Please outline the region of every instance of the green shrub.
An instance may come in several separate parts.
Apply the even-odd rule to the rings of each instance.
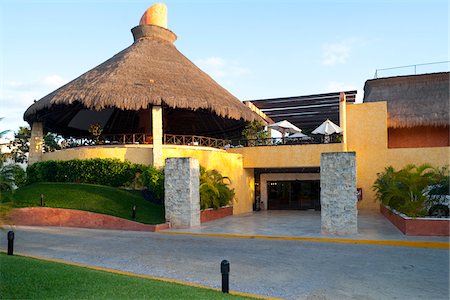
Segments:
[[[201,209],[213,208],[216,209],[226,205],[230,204],[233,199],[235,195],[234,189],[230,189],[228,186],[231,182],[229,178],[223,176],[216,170],[207,170],[201,166],[200,171],[200,203]]]
[[[62,182],[85,183],[105,185],[115,187],[137,185],[136,181],[143,177],[143,181],[146,187],[152,190],[158,191],[159,196],[163,196],[163,180],[157,178],[163,178],[162,171],[158,170],[153,167],[139,164],[133,164],[127,161],[123,162],[117,159],[90,159],[86,160],[52,161],[37,162],[27,168],[27,183],[42,182]]]
[[[447,168],[440,169],[434,168],[428,164],[417,166],[411,164],[398,171],[391,166],[387,167],[383,172],[378,174],[378,177],[373,186],[377,199],[394,209],[411,217],[419,217],[427,215],[426,204],[428,200],[426,190],[429,186],[433,186],[442,181],[442,171]]]

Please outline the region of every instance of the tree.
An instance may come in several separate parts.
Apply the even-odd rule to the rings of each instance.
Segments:
[[[14,140],[9,143],[8,147],[11,151],[10,157],[17,163],[26,163],[28,160],[29,147],[30,145],[31,131],[29,127],[19,127],[19,130],[15,133]],[[44,152],[52,152],[61,149],[61,147],[59,143],[60,137],[53,133],[48,133],[44,136],[43,145]]]
[[[14,140],[9,143],[8,148],[12,150],[10,155],[12,160],[13,159],[16,163],[25,163],[28,161],[27,154],[29,151],[29,142],[31,135],[31,131],[29,127],[23,127],[21,126],[14,136]]]
[[[242,136],[247,140],[253,140],[253,143],[255,140],[262,141],[268,138],[268,133],[265,129],[265,125],[263,121],[259,120],[254,120],[256,121],[249,122],[246,126],[242,132]]]

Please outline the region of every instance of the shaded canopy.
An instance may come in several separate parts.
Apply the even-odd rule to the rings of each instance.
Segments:
[[[370,102],[387,101],[388,117],[388,127],[393,128],[408,128],[418,126],[449,126],[449,92],[450,72],[444,72],[442,73],[436,73],[417,75],[390,77],[370,80],[366,81],[364,88],[364,102]]]
[[[29,107],[24,114],[24,119],[31,124],[36,121],[43,121],[46,129],[67,134],[80,134],[84,129],[69,127],[71,120],[82,110],[93,110],[103,112],[109,109],[114,109],[105,124],[110,124],[111,131],[119,131],[126,124],[126,119],[139,117],[135,112],[149,109],[154,105],[160,105],[165,109],[180,109],[183,115],[199,112],[212,114],[206,122],[200,131],[206,132],[227,131],[241,129],[245,126],[245,122],[255,120],[257,116],[228,91],[222,87],[179,52],[173,44],[176,39],[175,34],[164,28],[153,25],[141,25],[131,29],[135,40],[132,45],[98,66],[87,72],[41,99]],[[113,125],[110,120],[114,116],[125,120]],[[193,123],[189,126],[195,127]]]

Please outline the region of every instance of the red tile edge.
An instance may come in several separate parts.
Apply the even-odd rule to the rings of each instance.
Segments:
[[[202,210],[200,213],[200,222],[203,223],[210,221],[215,220],[229,216],[233,215],[233,207],[231,206],[227,206],[217,209],[210,209]]]
[[[393,224],[402,232],[406,235],[411,236],[450,236],[450,219],[429,219],[429,220],[422,218],[405,218],[397,213],[392,211],[387,207],[380,205],[380,212]]]
[[[96,213],[78,210],[57,208],[37,207],[30,207],[26,208],[17,208],[12,210],[10,217],[11,225],[40,226],[78,227],[81,228],[108,229],[139,231],[148,231],[153,232],[168,229],[169,225],[168,223],[152,225],[140,223],[112,216]]]

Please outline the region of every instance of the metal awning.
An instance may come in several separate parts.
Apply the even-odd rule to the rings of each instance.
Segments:
[[[244,101],[244,103],[251,103],[275,122],[287,120],[298,127],[304,129],[311,129],[317,127],[327,119],[339,125],[339,102],[341,93],[345,93],[347,103],[355,103],[357,91],[352,89],[352,91],[338,92],[300,96],[280,98],[253,100]]]

